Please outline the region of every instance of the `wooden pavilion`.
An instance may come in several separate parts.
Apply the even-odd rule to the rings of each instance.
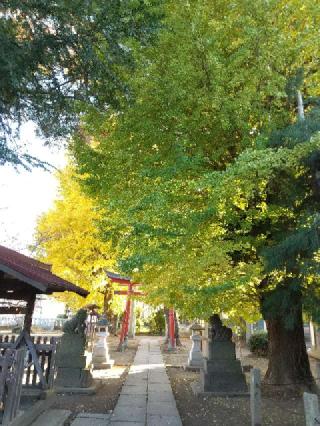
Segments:
[[[41,262],[0,245],[0,300],[7,302],[7,306],[0,306],[0,314],[25,314],[24,325],[23,329],[30,335],[32,319],[36,297],[37,294],[49,294],[68,291],[76,293],[83,297],[87,296],[89,292],[67,281],[62,279],[51,272],[51,265],[47,264]],[[12,306],[13,301],[25,303]]]
[[[16,417],[19,409],[22,386],[40,392],[52,388],[55,376],[55,364],[57,341],[55,337],[41,337],[30,336],[34,308],[37,294],[49,294],[68,291],[76,293],[83,297],[89,295],[87,291],[57,276],[51,272],[51,265],[43,263],[0,245],[0,314],[25,314],[23,329],[19,336],[0,336],[0,403],[3,413],[2,424],[10,422]]]

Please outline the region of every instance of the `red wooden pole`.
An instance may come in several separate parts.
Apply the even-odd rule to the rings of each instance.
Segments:
[[[126,331],[125,336],[127,336],[128,335],[131,310],[132,303],[131,298],[133,287],[132,283],[130,281],[128,288],[128,299],[127,314]]]
[[[121,332],[120,336],[119,349],[120,351],[123,350],[123,346],[126,335],[127,337],[128,332],[130,315],[131,307],[131,301],[130,296],[132,292],[132,283],[128,283],[128,288],[126,306],[123,319]]]
[[[121,330],[120,337],[119,345],[118,350],[120,350],[120,352],[123,348],[122,347],[124,341],[125,333],[125,327],[127,311],[127,308],[126,308],[124,313],[124,317],[123,317]]]
[[[174,314],[174,310],[175,309],[171,308],[169,310],[169,343],[168,348],[169,350],[173,350],[176,348],[175,335],[175,325]]]
[[[126,315],[125,332],[125,338],[128,334],[129,328],[130,317],[131,309],[131,299],[128,298],[127,309]],[[129,295],[128,296],[129,298]]]

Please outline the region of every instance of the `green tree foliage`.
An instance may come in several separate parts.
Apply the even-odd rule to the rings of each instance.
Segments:
[[[84,124],[84,131],[93,136],[94,144],[90,145],[75,141],[74,150],[81,173],[89,173],[85,181],[89,192],[97,198],[101,206],[114,209],[117,222],[103,217],[102,229],[116,240],[122,253],[119,264],[125,273],[136,273],[136,278],[143,281],[150,299],[155,302],[175,306],[188,316],[207,317],[212,311],[228,313],[231,318],[254,317],[260,310],[269,323],[270,352],[278,344],[279,362],[270,361],[279,366],[279,371],[270,370],[270,381],[280,383],[303,381],[311,378],[303,339],[301,312],[302,302],[311,307],[309,300],[317,300],[318,198],[319,159],[318,112],[313,108],[319,94],[319,82],[317,33],[320,21],[320,6],[311,1],[258,1],[253,3],[245,0],[233,3],[222,1],[213,2],[189,2],[184,8],[181,2],[168,3],[165,27],[156,45],[139,55],[141,67],[133,79],[137,102],[121,115],[113,114],[109,118],[89,116]],[[296,121],[296,96],[299,91],[303,93],[308,109],[305,121]],[[291,341],[291,360],[285,359],[284,353]]]
[[[158,42],[151,48],[137,54],[140,66],[132,81],[137,101],[122,115],[113,114],[109,117],[89,115],[84,125],[84,131],[95,138],[94,149],[87,144],[76,143],[74,150],[82,172],[89,172],[87,183],[92,194],[98,197],[101,205],[110,207],[117,212],[115,223],[106,218],[103,227],[107,236],[112,235],[123,247],[123,256],[120,265],[126,273],[139,270],[145,283],[150,284],[149,293],[159,303],[174,303],[196,317],[202,314],[208,315],[217,304],[217,283],[225,294],[219,302],[220,309],[252,311],[249,307],[255,299],[257,283],[247,278],[258,276],[263,265],[241,262],[240,268],[230,269],[229,253],[234,247],[234,242],[213,244],[226,233],[224,223],[215,220],[215,212],[220,210],[222,201],[212,199],[212,188],[203,182],[221,181],[221,171],[244,149],[254,146],[257,137],[262,131],[267,134],[276,128],[281,128],[295,116],[295,107],[288,99],[288,80],[296,85],[292,78],[301,67],[305,68],[305,89],[312,95],[316,95],[317,70],[315,62],[315,43],[319,10],[311,1],[297,9],[297,1],[283,2],[250,2],[244,0],[236,3],[203,1],[189,3],[169,2],[164,27]],[[232,194],[221,193],[242,206],[239,190],[234,179],[228,189]],[[230,293],[244,296],[230,307]],[[203,303],[199,303],[199,289],[203,290]],[[226,215],[234,215],[230,207]]]
[[[131,0],[90,1],[68,0],[30,0],[26,1],[4,0],[0,5],[0,165],[9,162],[16,164],[35,162],[28,154],[21,154],[10,146],[10,138],[17,137],[16,129],[23,121],[32,120],[37,124],[40,134],[47,139],[65,137],[78,126],[79,115],[90,107],[104,112],[112,105],[118,109],[123,99],[130,97],[125,75],[134,65],[131,49],[135,43],[146,44],[155,33],[158,23],[157,1]]]

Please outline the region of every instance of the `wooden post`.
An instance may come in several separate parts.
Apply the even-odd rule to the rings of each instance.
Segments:
[[[126,305],[126,309],[125,309],[121,332],[120,336],[120,340],[118,348],[118,351],[123,351],[124,349],[124,345],[128,332],[130,314],[131,306],[131,301],[130,296],[132,292],[132,283],[129,283],[128,286],[127,298]]]
[[[297,96],[298,114],[298,118],[300,121],[304,121],[305,120],[304,107],[303,99],[302,94],[300,90],[298,90],[297,92]]]
[[[316,382],[319,383],[320,379],[320,363],[317,359],[315,365],[315,372],[314,377]]]
[[[135,300],[131,300],[130,315],[129,320],[128,333],[128,337],[134,339],[135,337],[135,328],[136,324],[135,315]]]
[[[319,424],[320,422],[320,417],[319,406],[318,397],[316,394],[312,394],[305,392],[304,392],[303,396],[304,406],[306,425],[307,426],[315,426]]]
[[[130,318],[131,312],[131,307],[132,303],[131,299],[132,289],[132,283],[130,282],[128,286],[128,293],[127,291],[128,297],[127,302],[126,313],[125,332],[125,337],[128,337],[129,325]]]
[[[7,385],[8,393],[5,402],[4,412],[3,414],[2,425],[6,425],[10,424],[12,420],[16,417],[19,409],[22,385],[22,382],[24,371],[25,348],[21,348],[15,351],[15,357],[14,362],[12,368],[12,373],[7,379]]]
[[[314,325],[312,321],[309,322],[310,335],[311,345],[313,350],[316,349],[316,338],[315,329]]]
[[[33,315],[36,298],[36,293],[34,293],[30,295],[27,300],[26,312],[24,320],[24,330],[27,331],[28,334],[31,334],[32,319]]]
[[[262,426],[261,405],[261,375],[259,369],[253,368],[250,373],[250,401],[251,423],[252,426]]]
[[[251,336],[252,336],[253,330],[253,325],[250,323],[246,322],[246,343],[248,343]]]
[[[168,348],[169,350],[173,350],[176,348],[175,341],[175,326],[174,311],[171,307],[169,310],[169,341]]]

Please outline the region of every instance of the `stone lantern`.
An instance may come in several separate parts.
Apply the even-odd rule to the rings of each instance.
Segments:
[[[190,328],[193,334],[189,337],[192,341],[192,346],[189,354],[187,367],[190,369],[199,369],[203,367],[203,357],[201,347],[202,336],[201,334],[204,329],[200,324],[196,323],[194,323]]]
[[[109,336],[108,329],[108,323],[107,318],[103,317],[97,322],[95,329],[95,343],[93,349],[92,357],[93,369],[107,369],[112,367],[114,363],[114,360],[110,359],[109,351],[108,347],[107,338]]]

